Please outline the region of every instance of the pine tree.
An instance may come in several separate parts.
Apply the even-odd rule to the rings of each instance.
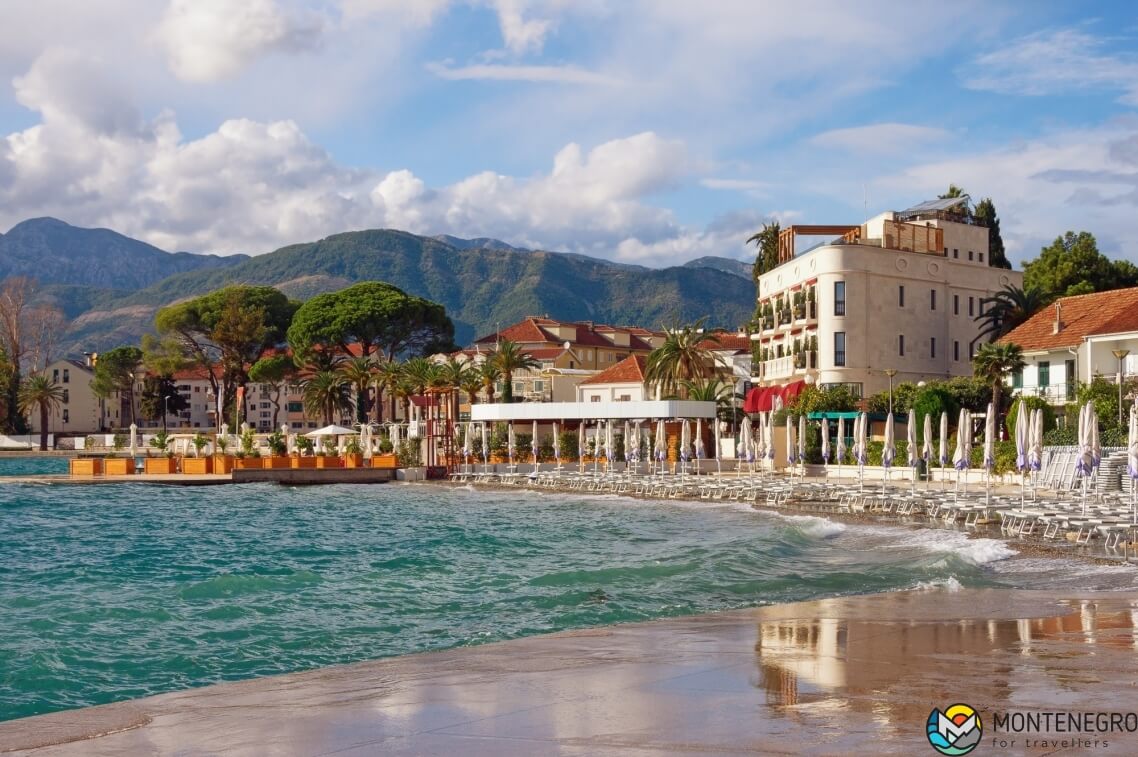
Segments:
[[[989,231],[989,252],[988,256],[989,266],[1011,270],[1012,264],[1007,260],[1005,249],[1000,230],[1000,221],[991,198],[984,198],[975,208],[973,216],[978,223],[987,227]]]

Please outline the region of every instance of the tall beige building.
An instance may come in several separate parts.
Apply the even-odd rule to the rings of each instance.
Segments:
[[[982,341],[977,317],[982,314],[982,301],[1008,285],[1022,287],[1022,273],[989,266],[988,228],[972,223],[962,210],[966,197],[927,202],[905,211],[883,213],[858,226],[790,226],[780,236],[780,264],[759,278],[757,294],[759,328],[750,338],[758,342],[760,355],[753,368],[753,380],[762,388],[778,388],[792,397],[808,377],[822,385],[845,384],[862,398],[889,387],[888,371],[895,371],[893,383],[972,374],[971,357]],[[797,236],[825,236],[831,240],[795,255]]]

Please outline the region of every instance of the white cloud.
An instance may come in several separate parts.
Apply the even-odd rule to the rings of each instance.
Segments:
[[[811,144],[821,147],[861,153],[895,153],[918,148],[931,143],[942,143],[952,139],[952,133],[947,130],[940,128],[898,123],[881,123],[862,126],[830,130],[816,135],[808,140]]]
[[[979,56],[961,72],[966,86],[975,89],[1015,95],[1044,95],[1085,93],[1089,90],[1121,91],[1120,100],[1130,105],[1138,105],[1138,58],[1134,55],[1114,55],[1104,52],[1103,40],[1075,28],[1034,33],[1003,44],[997,49]]]
[[[575,84],[612,86],[620,84],[619,80],[607,75],[584,70],[575,66],[479,64],[457,67],[451,67],[443,63],[427,63],[426,69],[443,79],[454,80],[488,80],[542,82],[553,82]]]
[[[310,14],[286,13],[272,0],[244,0],[234,3],[223,0],[171,0],[157,31],[157,39],[166,52],[171,70],[182,80],[207,83],[234,74],[262,55],[273,52],[299,52],[311,50],[320,44],[324,21]]]
[[[768,184],[757,180],[747,179],[723,178],[708,177],[700,180],[700,185],[706,188],[714,190],[738,191],[747,192],[758,192],[769,188]]]
[[[552,26],[552,21],[548,19],[528,19],[524,17],[527,4],[524,0],[495,0],[494,4],[498,12],[499,24],[503,40],[508,50],[515,54],[536,53],[541,52],[546,37]]]

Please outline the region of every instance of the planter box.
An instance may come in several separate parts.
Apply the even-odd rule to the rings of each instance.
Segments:
[[[213,458],[213,469],[214,473],[227,475],[232,472],[234,465],[234,457],[227,455],[215,455]]]
[[[316,468],[338,468],[343,467],[341,459],[339,457],[327,456],[318,456],[314,458],[316,461]]]
[[[213,459],[209,457],[187,457],[182,459],[182,473],[200,475],[205,474],[209,474],[213,472]]]
[[[364,467],[364,461],[362,453],[354,453],[352,454],[345,454],[343,458],[344,467],[349,468],[360,468]]]
[[[146,458],[145,462],[144,473],[151,475],[168,475],[176,472],[176,460],[172,458],[160,457],[162,458]]]
[[[316,467],[316,457],[306,456],[294,456],[290,458],[291,469],[310,469]]]
[[[103,470],[102,464],[104,460],[97,458],[75,458],[70,460],[69,465],[69,471],[71,476],[90,476],[101,475]]]
[[[389,454],[380,454],[374,455],[371,461],[371,468],[377,468],[394,469],[398,467],[396,455],[388,453]]]
[[[263,469],[286,469],[291,467],[291,459],[286,456],[271,456],[269,457],[261,458]]]
[[[247,457],[243,458],[234,458],[234,468],[239,469],[259,469],[263,468],[262,459],[258,457]]]
[[[130,457],[120,458],[107,458],[103,460],[103,471],[104,475],[132,475],[136,473],[136,464],[134,458]]]

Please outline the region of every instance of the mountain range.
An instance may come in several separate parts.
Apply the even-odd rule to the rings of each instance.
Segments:
[[[41,281],[43,298],[61,307],[71,323],[60,348],[68,355],[138,342],[142,334],[152,330],[154,313],[165,305],[235,283],[271,285],[300,300],[363,280],[381,280],[444,305],[456,326],[456,341],[461,344],[529,315],[650,327],[690,322],[706,316],[708,324],[732,328],[749,320],[755,296],[749,265],[728,258],[706,257],[681,266],[656,269],[612,262],[579,254],[522,249],[490,238],[427,237],[389,229],[346,232],[252,257],[169,253],[109,230],[77,228],[55,219],[41,218],[22,222],[0,237],[0,278],[27,274]]]

